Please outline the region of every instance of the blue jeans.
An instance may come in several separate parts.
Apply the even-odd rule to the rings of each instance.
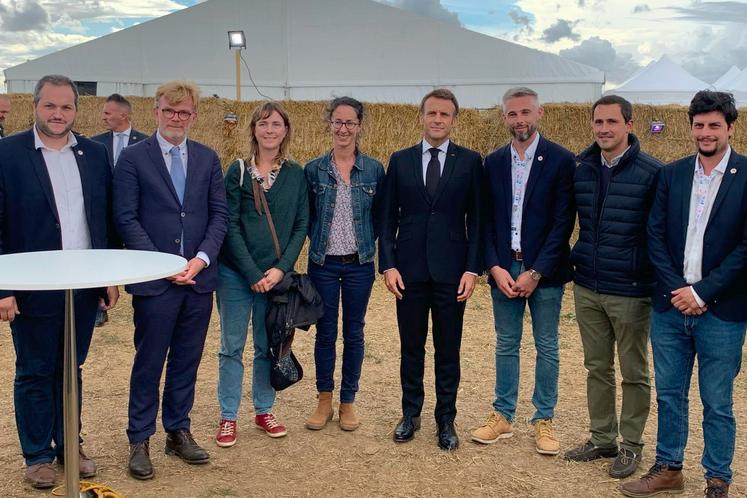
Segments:
[[[736,424],[732,409],[733,399],[733,382],[739,372],[747,322],[730,322],[719,319],[710,310],[699,316],[685,316],[673,308],[665,312],[653,312],[651,322],[651,341],[653,352],[658,409],[658,423],[656,461],[661,464],[681,466],[688,437],[689,390],[694,361],[697,355],[700,396],[703,404],[703,424],[704,450],[701,463],[705,469],[705,479],[717,478],[730,483],[732,478],[731,464],[735,446]]]
[[[334,388],[334,373],[336,358],[336,342],[338,334],[338,323],[340,296],[342,292],[343,339],[342,378],[340,392],[340,401],[344,403],[352,403],[358,390],[364,353],[364,334],[365,316],[375,275],[373,262],[361,264],[357,262],[344,263],[334,256],[327,256],[323,267],[309,260],[308,274],[322,298],[324,305],[324,315],[316,324],[315,356],[316,384],[318,392],[332,392]]]
[[[271,412],[276,394],[270,383],[271,362],[269,356],[269,345],[265,325],[265,317],[267,302],[266,295],[252,291],[250,283],[241,275],[225,265],[219,264],[219,282],[216,295],[221,327],[221,344],[219,354],[218,398],[223,419],[236,420],[242,395],[243,376],[244,372],[243,355],[250,317],[252,322],[254,350],[252,377],[252,394],[255,413],[259,415]]]
[[[531,312],[533,333],[536,350],[535,384],[532,402],[536,409],[532,421],[552,419],[558,395],[559,356],[558,325],[563,291],[561,287],[537,287],[529,298],[508,298],[497,288],[491,289],[496,335],[496,380],[494,409],[505,417],[509,422],[513,421],[517,403],[520,365],[519,352],[522,335],[524,314],[527,301]],[[513,261],[509,272],[515,280],[524,269],[520,262]]]

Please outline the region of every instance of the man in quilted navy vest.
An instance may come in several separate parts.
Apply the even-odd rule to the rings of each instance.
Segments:
[[[591,436],[585,443],[567,452],[566,459],[580,461],[617,457],[607,471],[611,477],[622,478],[632,474],[640,461],[643,444],[642,436],[650,409],[650,388],[647,356],[651,299],[654,277],[646,252],[646,224],[654,196],[657,177],[662,163],[640,151],[639,140],[632,133],[632,105],[620,96],[609,95],[601,98],[592,106],[592,123],[596,142],[579,155],[574,184],[580,231],[571,255],[574,266],[574,292],[576,315],[584,350],[584,365],[587,370],[587,397]],[[622,406],[618,420],[616,408],[615,347],[622,377]],[[618,451],[618,435],[622,441]]]

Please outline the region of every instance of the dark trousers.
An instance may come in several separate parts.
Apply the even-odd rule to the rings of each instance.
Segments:
[[[433,327],[432,333],[435,352],[436,403],[435,415],[436,421],[453,421],[456,415],[456,399],[460,376],[460,351],[465,303],[456,301],[458,285],[430,282],[405,283],[402,300],[397,300],[397,316],[401,347],[400,375],[403,394],[402,401],[402,413],[407,416],[420,416],[424,397],[423,377],[424,369],[425,344],[427,337],[429,311],[432,317]]]
[[[29,316],[22,311],[10,325],[16,354],[16,371],[14,389],[15,412],[18,433],[23,454],[28,466],[53,461],[55,456],[64,457],[63,379],[64,337],[65,316],[63,307],[50,316]],[[79,415],[82,401],[81,366],[85,361],[90,345],[98,301],[98,292],[91,290],[75,291],[74,302],[78,372]]]
[[[332,392],[334,388],[334,374],[336,359],[336,344],[338,333],[338,321],[340,305],[340,297],[342,294],[342,329],[343,341],[342,378],[340,390],[340,400],[344,403],[352,403],[358,390],[364,354],[364,334],[365,316],[375,275],[373,262],[361,264],[356,261],[344,262],[337,256],[326,256],[324,266],[309,261],[308,274],[324,302],[324,315],[316,324],[315,354],[316,384],[318,392]]]
[[[166,361],[166,374],[162,404],[162,421],[165,431],[190,430],[190,412],[194,401],[196,376],[201,359],[213,304],[212,293],[196,293],[191,287],[172,285],[163,294],[156,296],[133,296],[135,330],[134,341],[136,352],[131,375],[127,433],[130,444],[144,441],[154,434],[159,400],[159,386],[164,364]]]

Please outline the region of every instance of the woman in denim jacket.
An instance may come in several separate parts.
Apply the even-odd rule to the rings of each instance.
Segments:
[[[315,358],[318,407],[305,423],[308,429],[321,430],[333,416],[332,400],[340,294],[342,294],[343,338],[342,379],[340,389],[339,424],[343,430],[351,431],[359,428],[360,422],[353,408],[364,355],[364,319],[375,275],[374,263],[375,241],[377,234],[377,212],[385,170],[379,161],[360,153],[358,146],[364,115],[363,105],[351,97],[339,97],[331,101],[327,107],[325,116],[332,136],[333,147],[331,151],[309,162],[305,167],[310,199],[310,240],[308,273],[324,301],[324,316],[316,325]]]

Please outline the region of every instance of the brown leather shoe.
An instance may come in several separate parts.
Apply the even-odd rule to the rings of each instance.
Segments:
[[[620,486],[620,490],[623,495],[636,498],[643,498],[657,495],[662,493],[677,494],[684,492],[684,478],[681,470],[670,470],[667,465],[663,465],[656,463],[640,479],[628,482]]]
[[[25,479],[35,488],[40,489],[50,488],[55,485],[56,477],[56,473],[54,465],[50,462],[46,462],[44,463],[34,464],[27,467],[25,475]]]
[[[707,484],[704,493],[707,498],[728,498],[729,484],[722,480],[713,478],[713,479],[707,480]]]
[[[84,453],[82,447],[79,447],[79,473],[80,477],[84,478],[88,478],[93,477],[97,474],[97,467],[95,462]]]

